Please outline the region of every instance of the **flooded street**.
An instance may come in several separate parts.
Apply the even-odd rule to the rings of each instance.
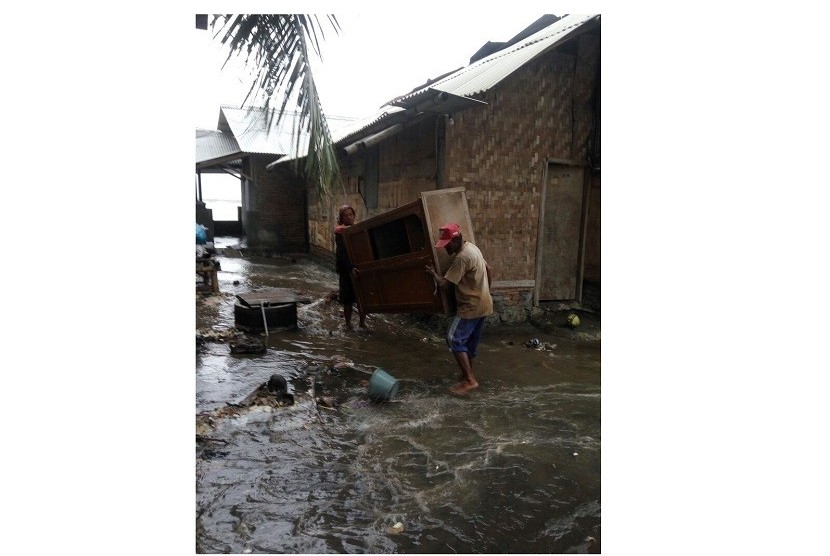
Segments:
[[[261,408],[214,421],[214,430],[196,442],[196,550],[201,553],[450,553],[459,552],[600,553],[600,343],[547,334],[531,326],[487,326],[474,368],[481,386],[465,398],[452,397],[448,392],[459,372],[439,329],[403,315],[369,315],[369,331],[345,332],[339,304],[324,299],[338,285],[334,271],[311,257],[250,259],[228,250],[219,259],[220,295],[196,296],[196,333],[233,329],[235,294],[286,287],[304,298],[297,311],[299,330],[269,333],[265,354],[231,355],[228,342],[206,341],[196,347],[196,414],[236,404],[275,373],[285,377],[297,403],[283,408]],[[383,368],[401,382],[393,402],[379,403],[368,400],[366,382],[375,368]],[[536,350],[523,345],[533,337],[556,346],[551,350]],[[313,386],[315,395],[328,397],[331,408],[316,403],[308,392]]]

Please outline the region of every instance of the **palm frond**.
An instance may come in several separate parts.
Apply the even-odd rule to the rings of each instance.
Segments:
[[[309,141],[303,171],[306,177],[323,196],[328,196],[332,185],[340,181],[340,170],[330,131],[314,81],[310,64],[309,47],[321,58],[320,42],[325,36],[319,17],[299,14],[215,15],[211,24],[216,31],[215,36],[229,51],[223,67],[233,58],[242,59],[251,74],[251,85],[241,105],[261,99],[264,105],[266,117],[265,128],[270,129],[270,120],[275,112],[278,123],[292,101],[299,110],[299,128],[294,129],[295,160],[301,159],[301,132],[307,133]],[[336,33],[340,28],[335,16],[329,14],[328,19]],[[280,101],[278,110],[271,110],[272,101]],[[298,173],[300,166],[295,162]]]

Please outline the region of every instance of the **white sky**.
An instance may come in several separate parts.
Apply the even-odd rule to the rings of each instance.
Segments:
[[[326,19],[321,19],[326,38],[321,44],[322,61],[313,60],[312,69],[326,114],[332,116],[366,117],[372,114],[384,103],[424,83],[429,79],[466,65],[473,54],[488,41],[507,41],[556,5],[529,4],[501,13],[489,10],[443,11],[439,17],[433,9],[411,9],[404,16],[397,10],[379,10],[336,14],[341,27],[340,33],[336,34]],[[216,129],[219,104],[240,104],[247,92],[247,86],[242,84],[238,67],[220,70],[225,54],[211,31],[195,30],[198,76],[196,127]]]

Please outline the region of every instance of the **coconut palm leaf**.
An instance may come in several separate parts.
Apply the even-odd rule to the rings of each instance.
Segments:
[[[330,132],[309,64],[309,45],[321,59],[320,41],[326,37],[317,15],[287,14],[254,14],[250,15],[215,15],[210,26],[216,31],[215,37],[229,50],[225,65],[232,59],[240,58],[251,72],[251,86],[242,104],[262,99],[267,120],[273,118],[275,113],[279,123],[290,101],[299,109],[299,127],[294,129],[295,147],[295,167],[299,173],[299,159],[305,158],[304,173],[322,195],[328,195],[331,186],[340,180],[339,167]],[[307,132],[309,141],[307,153],[301,153],[301,130]],[[334,15],[328,15],[329,21],[336,33],[340,28]],[[270,110],[272,102],[281,100],[278,110]],[[266,129],[270,129],[271,121],[265,121]]]

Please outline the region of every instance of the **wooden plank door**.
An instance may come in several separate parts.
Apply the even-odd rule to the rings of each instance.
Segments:
[[[578,300],[581,295],[582,265],[582,235],[583,227],[584,167],[572,164],[550,162],[547,169],[540,210],[540,222],[537,255],[537,301],[567,300]]]

